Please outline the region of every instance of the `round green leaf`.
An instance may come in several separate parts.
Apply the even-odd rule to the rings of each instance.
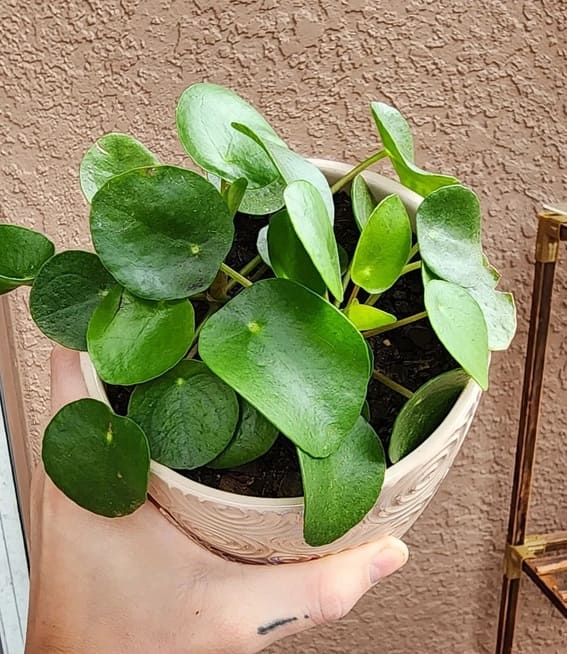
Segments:
[[[338,250],[332,226],[330,222],[325,205],[318,190],[309,182],[302,180],[297,180],[288,185],[284,192],[284,198],[288,215],[294,230],[321,277],[335,298],[342,301],[343,297],[343,291]]]
[[[393,323],[397,320],[395,316],[370,305],[360,304],[358,300],[354,299],[350,305],[345,308],[345,314],[349,319],[359,330],[363,331],[372,329]]]
[[[370,216],[361,234],[353,259],[351,270],[351,277],[354,282],[369,293],[375,294],[383,292],[392,286],[399,277],[407,261],[411,246],[411,224],[406,210],[398,195],[390,195],[383,199],[374,210]]]
[[[211,172],[228,181],[244,178],[248,180],[250,189],[265,187],[278,178],[278,172],[262,147],[233,129],[231,123],[236,121],[248,126],[263,138],[285,145],[260,113],[234,92],[221,86],[208,83],[198,83],[187,88],[180,97],[177,107],[176,116],[178,135],[183,146],[192,159],[205,170]]]
[[[464,286],[474,286],[478,279],[493,275],[484,268],[481,240],[481,216],[478,198],[471,190],[459,185],[442,188],[432,193],[420,204],[416,216],[417,235],[421,256],[433,273],[445,280]]]
[[[111,178],[133,169],[160,164],[159,160],[141,143],[129,135],[117,133],[109,133],[98,139],[95,143],[87,152],[81,162],[80,169],[80,184],[86,199],[90,202],[98,190]]]
[[[507,350],[515,334],[517,325],[514,297],[511,293],[496,291],[483,283],[466,289],[479,305],[482,311],[488,330],[488,345],[490,350]]]
[[[269,225],[265,225],[267,226],[262,227],[258,233],[257,242],[257,249],[260,256],[264,264],[271,268],[271,263],[270,259],[268,243],[268,233]]]
[[[231,439],[237,424],[239,411],[235,392],[208,369],[206,365],[199,361],[185,360],[160,378],[137,387],[130,398],[128,414],[145,432],[149,442],[152,459],[175,469],[192,469],[206,464],[224,450]]]
[[[376,201],[372,195],[362,174],[358,174],[353,180],[351,188],[351,199],[353,212],[358,228],[362,231],[366,224],[376,205]]]
[[[88,351],[99,376],[108,383],[118,385],[131,385],[146,382],[161,375],[175,366],[187,354],[194,332],[194,312],[191,303],[186,300],[171,302],[152,302],[137,298],[120,287],[113,288],[95,310],[88,327],[87,336]]]
[[[465,387],[470,378],[462,369],[455,369],[440,375],[428,381],[418,389],[402,408],[396,419],[390,440],[388,453],[391,461],[395,463],[411,452],[427,439],[446,417],[459,395]]]
[[[284,206],[283,192],[285,188],[285,182],[280,176],[271,183],[263,187],[255,189],[247,188],[240,205],[240,211],[247,214],[263,216],[274,213],[279,210]]]
[[[240,397],[240,419],[235,434],[226,449],[207,466],[217,469],[230,468],[240,466],[259,458],[271,448],[278,436],[278,429],[273,425],[256,409],[244,399]]]
[[[211,369],[254,406],[271,422],[297,445],[313,456],[327,456],[336,449],[349,432],[360,413],[365,397],[370,371],[368,350],[362,336],[343,314],[319,296],[299,284],[283,279],[266,279],[243,291],[208,319],[201,332],[199,343],[199,354]]]
[[[46,260],[54,255],[54,246],[52,242],[40,233],[17,225],[0,224],[0,295],[23,285],[31,285],[37,273]]]
[[[320,546],[325,545],[339,538],[361,521],[374,505],[380,493],[386,469],[385,454],[380,440],[375,432],[363,417],[359,417],[355,425],[336,451],[326,458],[313,458],[298,448],[298,454],[305,496],[304,537],[307,543],[312,546]]]
[[[268,261],[276,276],[295,281],[306,286],[320,295],[325,294],[326,286],[294,230],[289,217],[286,211],[280,211],[271,218],[267,231]],[[258,235],[258,248],[260,252],[262,231]]]
[[[133,170],[109,180],[93,198],[90,218],[91,232],[95,248],[104,265],[119,282],[134,294],[145,299],[162,300],[185,298],[206,289],[213,281],[232,244],[234,227],[228,208],[222,197],[210,182],[192,171],[171,166],[158,166]]]
[[[424,291],[424,300],[429,319],[435,332],[447,350],[469,375],[486,391],[488,385],[489,354],[487,326],[480,308],[478,304],[466,290],[455,284],[441,280],[433,279],[426,284]]]
[[[109,517],[117,517],[132,513],[145,502],[149,478],[150,455],[146,438],[142,430],[132,420],[114,414],[106,404],[92,399],[81,399],[65,406],[53,417],[45,432],[42,450],[42,458],[47,474],[59,489],[80,506],[94,513]]]
[[[390,158],[402,184],[420,194],[426,196],[440,187],[459,183],[457,179],[451,176],[429,173],[417,167],[413,162],[413,141],[407,121],[403,117],[395,108],[380,102],[372,102],[371,108],[382,142]]]
[[[277,142],[263,137],[261,133],[237,121],[233,123],[234,129],[244,134],[263,148],[269,156],[283,179],[288,185],[295,181],[301,180],[309,182],[318,190],[325,205],[328,215],[328,219],[333,225],[334,219],[334,206],[333,197],[328,183],[322,172],[313,164],[287,147],[283,142]]]
[[[37,275],[30,295],[30,311],[33,319],[44,334],[53,340],[70,349],[86,351],[87,347],[86,336],[88,325],[94,311],[100,302],[117,283],[106,270],[96,255],[88,252],[68,250],[55,255],[46,262]]]

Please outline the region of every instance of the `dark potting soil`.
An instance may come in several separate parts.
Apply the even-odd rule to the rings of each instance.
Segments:
[[[373,350],[375,368],[403,386],[414,391],[430,378],[456,367],[456,363],[445,349],[426,319],[385,333],[367,340]],[[210,487],[238,494],[260,497],[293,497],[302,495],[302,483],[295,449],[289,440],[281,435],[269,452],[255,461],[235,469],[215,470],[205,467],[181,472],[184,476]],[[370,422],[387,449],[389,439],[395,419],[406,400],[401,395],[373,379],[369,382],[367,399],[370,407]],[[399,319],[423,311],[423,292],[420,270],[401,276],[395,286],[381,296],[376,306],[393,314]],[[256,243],[258,233],[269,219],[240,214],[235,217],[235,238],[226,262],[233,268],[240,269],[257,254]],[[358,229],[353,219],[349,195],[340,193],[335,196],[335,233],[338,241],[352,258],[359,235]],[[128,401],[132,388],[106,386],[113,409],[122,416],[126,414]],[[203,317],[207,307],[205,302],[194,301],[197,322]]]

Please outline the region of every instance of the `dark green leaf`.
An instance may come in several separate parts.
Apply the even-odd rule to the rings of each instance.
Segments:
[[[262,134],[244,124],[235,121],[233,125],[234,129],[244,134],[263,148],[270,158],[282,177],[288,185],[295,181],[301,180],[309,182],[319,191],[328,213],[328,218],[332,225],[334,219],[334,204],[332,194],[326,178],[316,166],[288,148],[281,142],[276,142],[262,136]]]
[[[199,354],[211,369],[254,406],[271,422],[297,445],[313,456],[326,456],[335,450],[350,431],[360,413],[365,397],[370,370],[368,350],[362,336],[344,315],[319,296],[300,285],[284,279],[266,279],[243,291],[211,317],[202,329],[199,342]]]
[[[312,546],[321,546],[336,540],[361,521],[374,505],[382,487],[386,467],[384,450],[378,436],[364,418],[359,417],[351,431],[336,451],[326,458],[313,458],[298,448],[298,456],[300,464],[305,495],[304,536],[307,543]]]
[[[340,268],[341,275],[345,274],[348,269],[349,265],[349,256],[347,252],[344,247],[337,243]]]
[[[343,292],[338,251],[335,238],[325,205],[318,190],[308,181],[298,180],[289,184],[284,193],[284,198],[289,218],[294,230],[321,277],[335,298],[342,301],[343,297]]]
[[[362,174],[358,174],[353,180],[351,190],[351,198],[353,214],[359,229],[362,231],[375,207],[376,202],[370,191]]]
[[[465,289],[455,284],[441,280],[432,279],[425,285],[424,294],[424,300],[429,319],[434,330],[446,349],[470,376],[486,391],[488,385],[489,352],[487,328],[481,309],[477,303]]]
[[[245,136],[235,132],[231,126],[234,121],[240,122],[252,129],[261,137],[285,146],[265,119],[250,105],[235,93],[221,86],[208,83],[199,83],[191,86],[184,91],[179,100],[176,113],[178,135],[186,151],[196,163],[204,169],[232,182],[239,178],[248,179],[250,189],[265,187],[278,178],[278,172],[264,150]]]
[[[65,406],[55,415],[47,427],[43,441],[42,458],[47,474],[59,489],[80,506],[94,513],[109,517],[117,517],[132,513],[145,502],[149,477],[150,456],[146,438],[139,426],[127,418],[115,415],[106,404],[92,399],[81,399]]]
[[[230,214],[222,197],[210,182],[192,171],[170,166],[135,169],[109,180],[93,198],[90,219],[92,236],[95,248],[105,266],[120,283],[137,296],[147,299],[162,300],[185,298],[206,289],[213,281],[232,244],[234,228]]]
[[[153,302],[136,298],[117,285],[112,289],[95,310],[88,327],[87,336],[88,351],[99,376],[108,383],[118,385],[130,385],[146,382],[161,375],[175,366],[185,355],[190,345],[194,331],[194,312],[191,303],[186,300],[170,302]]]
[[[87,151],[80,165],[80,179],[81,187],[86,199],[90,202],[98,190],[111,178],[133,169],[160,164],[159,160],[141,143],[129,135],[117,133],[111,133],[103,136]]]
[[[371,108],[382,142],[390,157],[402,184],[425,197],[438,188],[453,184],[458,184],[458,180],[451,176],[429,173],[417,167],[413,162],[413,140],[407,123],[401,114],[396,109],[381,102],[372,102]]]
[[[230,213],[233,218],[238,211],[241,203],[241,202],[246,190],[248,182],[245,178],[240,178],[231,183],[223,196],[228,207]]]
[[[306,286],[320,295],[325,294],[326,286],[294,230],[288,215],[286,211],[282,211],[272,216],[267,231],[268,253],[268,260],[276,276],[286,279],[290,279]],[[260,250],[260,234],[259,236],[258,246]]]
[[[369,293],[381,293],[391,287],[399,277],[407,261],[411,246],[411,224],[406,210],[398,195],[390,195],[383,199],[374,210],[370,216],[361,234],[353,259],[351,269],[351,277],[354,282]]]
[[[473,286],[480,278],[490,274],[484,266],[481,241],[481,216],[478,198],[471,190],[459,185],[439,189],[425,198],[419,207],[416,216],[417,234],[421,256],[433,273],[445,280],[464,286]]]
[[[462,369],[456,369],[440,375],[428,381],[418,389],[402,408],[396,419],[390,440],[388,453],[391,461],[395,463],[404,457],[415,449],[430,436],[446,417],[459,395],[465,387],[470,378]]]
[[[31,285],[37,273],[46,260],[54,255],[54,246],[52,242],[40,233],[16,225],[0,224],[0,295],[23,285]]]
[[[244,399],[240,397],[240,419],[234,436],[227,447],[215,460],[210,463],[209,467],[217,469],[237,467],[252,461],[263,455],[271,448],[278,436],[278,430],[256,409]]]
[[[396,322],[396,316],[369,305],[359,303],[357,299],[354,300],[345,310],[345,314],[349,319],[359,330],[363,331],[373,329]]]
[[[44,334],[53,340],[68,348],[83,351],[87,350],[86,336],[88,325],[94,311],[100,302],[117,283],[106,270],[96,255],[88,252],[70,250],[59,253],[48,260],[37,274],[30,296],[30,311],[33,319]]]
[[[137,387],[130,398],[128,414],[146,433],[153,459],[169,467],[179,469],[192,469],[206,464],[224,450],[232,438],[238,419],[238,403],[235,392],[209,370],[201,361],[185,360],[160,378]]]

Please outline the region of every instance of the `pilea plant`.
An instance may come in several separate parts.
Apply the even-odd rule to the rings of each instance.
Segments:
[[[90,206],[90,228],[95,253],[72,250],[56,253],[48,238],[20,226],[0,224],[0,293],[31,284],[30,313],[43,334],[66,347],[88,352],[100,378],[111,385],[134,386],[126,417],[117,415],[106,404],[87,398],[59,410],[45,431],[42,460],[51,479],[76,503],[104,516],[120,516],[136,510],[146,499],[150,457],[174,469],[227,468],[250,462],[269,450],[280,433],[297,448],[305,497],[304,535],[312,546],[332,542],[361,520],[378,498],[388,460],[394,464],[424,441],[444,418],[470,377],[486,390],[490,350],[506,349],[515,331],[515,311],[512,295],[496,290],[499,277],[482,252],[480,203],[474,193],[450,176],[425,172],[414,164],[413,141],[407,122],[395,108],[376,101],[370,107],[383,146],[331,186],[317,167],[288,147],[261,115],[231,90],[203,82],[184,90],[177,107],[177,131],[187,153],[205,174],[166,164],[133,137],[112,133],[104,136],[87,152],[80,166],[80,183]],[[366,339],[418,320],[427,320],[459,367],[431,379],[413,394],[375,367]],[[394,424],[386,453],[370,422],[367,389],[371,377],[408,397]],[[393,194],[376,202],[361,172],[382,158],[390,161],[402,184],[423,197],[415,216],[409,216],[399,196]],[[380,308],[380,297],[407,273],[421,269],[425,310],[399,317]],[[269,223],[258,232],[257,255],[237,271],[225,263],[235,237],[234,217],[238,211],[250,221],[269,215]],[[348,186],[359,237],[350,257],[335,237],[333,195]]]

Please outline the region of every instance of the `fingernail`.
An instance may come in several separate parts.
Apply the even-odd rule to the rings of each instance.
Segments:
[[[371,583],[375,584],[381,579],[390,575],[404,565],[408,559],[409,553],[407,546],[401,541],[392,539],[392,542],[387,544],[379,553],[374,560],[371,566],[370,575]]]

